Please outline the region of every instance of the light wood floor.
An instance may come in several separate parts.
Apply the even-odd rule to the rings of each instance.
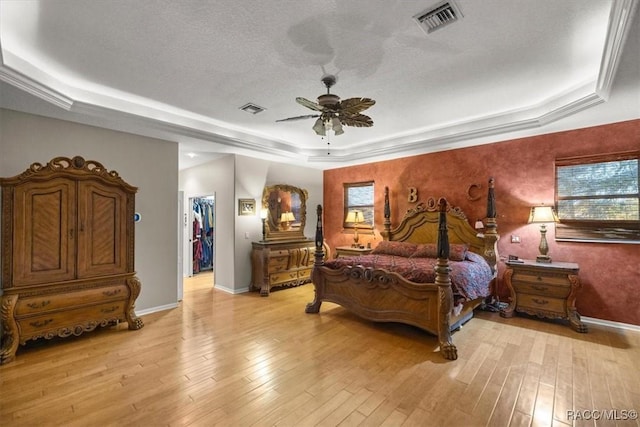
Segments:
[[[313,285],[272,292],[271,296],[263,299],[256,293],[233,295],[212,289],[209,275],[198,275],[186,283],[184,300],[179,308],[144,316],[145,328],[131,332],[123,325],[64,340],[38,341],[18,350],[16,361],[0,367],[0,426],[62,425],[67,426],[129,425],[134,426],[251,426],[356,426],[464,426],[468,425],[561,426],[573,424],[567,418],[567,410],[640,410],[640,333],[591,325],[589,334],[578,334],[565,325],[521,317],[502,319],[496,313],[481,312],[453,336],[459,355],[458,361],[445,361],[436,350],[436,338],[415,328],[394,324],[376,324],[358,319],[338,306],[324,302],[319,315],[304,314],[305,304],[313,299]],[[637,426],[639,421],[596,422],[589,420],[574,425],[602,425]]]

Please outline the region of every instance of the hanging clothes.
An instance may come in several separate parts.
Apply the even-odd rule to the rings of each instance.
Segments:
[[[196,273],[206,270],[212,270],[214,258],[214,246],[213,242],[214,232],[214,200],[206,198],[194,198],[192,207],[194,220],[193,225],[193,272]]]

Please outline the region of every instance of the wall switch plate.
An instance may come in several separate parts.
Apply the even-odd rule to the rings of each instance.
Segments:
[[[245,232],[245,239],[249,239],[249,232]]]
[[[521,243],[521,239],[520,236],[515,235],[511,235],[511,243]]]

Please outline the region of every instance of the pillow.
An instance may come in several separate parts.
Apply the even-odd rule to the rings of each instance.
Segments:
[[[427,244],[419,244],[416,250],[411,257],[433,258],[437,258],[437,243],[429,243]],[[465,244],[450,244],[449,259],[453,261],[464,261],[469,247]]]
[[[416,251],[417,245],[413,243],[397,241],[382,241],[370,252],[373,254],[383,254],[400,256],[405,257],[409,257]]]

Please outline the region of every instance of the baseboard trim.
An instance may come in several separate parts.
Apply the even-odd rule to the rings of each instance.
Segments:
[[[179,304],[177,302],[175,303],[153,307],[148,309],[140,310],[136,310],[136,315],[141,316],[157,312],[169,310],[177,308]]]
[[[231,294],[237,294],[249,292],[249,288],[247,287],[238,289],[234,289],[230,288],[217,284],[215,284],[214,287],[215,289]]]
[[[636,332],[640,332],[640,326],[636,325],[618,322],[600,319],[582,316],[581,315],[581,320],[585,323],[611,327],[614,328],[634,331]]]

